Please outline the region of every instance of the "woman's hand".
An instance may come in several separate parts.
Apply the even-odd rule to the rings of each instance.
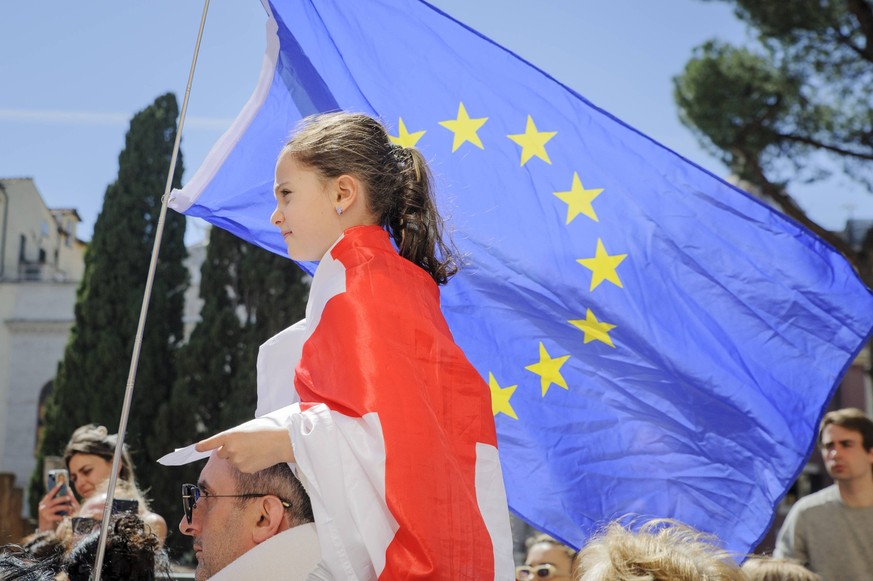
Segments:
[[[64,484],[58,482],[40,501],[38,505],[38,531],[54,531],[65,515],[71,515],[75,513],[79,510],[79,504],[76,500],[68,487],[66,496],[56,495]]]
[[[289,434],[287,429],[272,422],[258,419],[212,436],[197,443],[196,450],[201,452],[215,450],[218,457],[227,460],[241,472],[253,473],[282,462],[294,462],[295,460]]]

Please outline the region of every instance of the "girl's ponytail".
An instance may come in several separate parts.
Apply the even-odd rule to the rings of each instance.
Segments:
[[[391,145],[391,156],[398,169],[398,186],[395,193],[396,201],[392,206],[392,212],[385,216],[385,226],[394,239],[402,256],[425,269],[438,284],[445,284],[457,271],[454,249],[443,238],[443,221],[436,208],[433,198],[432,177],[426,161],[417,149]]]

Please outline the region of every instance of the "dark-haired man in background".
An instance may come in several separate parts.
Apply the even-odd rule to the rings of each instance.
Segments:
[[[795,559],[820,575],[826,581],[857,579],[873,579],[873,422],[859,409],[847,408],[830,412],[822,419],[818,439],[827,472],[836,484],[802,498],[792,507],[778,535],[773,557]]]

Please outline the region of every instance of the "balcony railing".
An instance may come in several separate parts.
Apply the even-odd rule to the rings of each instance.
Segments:
[[[18,267],[18,281],[25,282],[61,282],[67,279],[66,273],[53,265],[46,263],[38,262],[20,261]]]

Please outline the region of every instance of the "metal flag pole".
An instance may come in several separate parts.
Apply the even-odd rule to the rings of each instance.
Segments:
[[[153,284],[172,184],[189,97],[210,0],[205,0],[200,24],[180,115],[168,174],[156,231],[137,330],[135,338],[118,430],[111,472],[108,485],[98,545],[93,572],[93,581],[100,581],[112,509],[112,504],[118,477],[139,358]]]

